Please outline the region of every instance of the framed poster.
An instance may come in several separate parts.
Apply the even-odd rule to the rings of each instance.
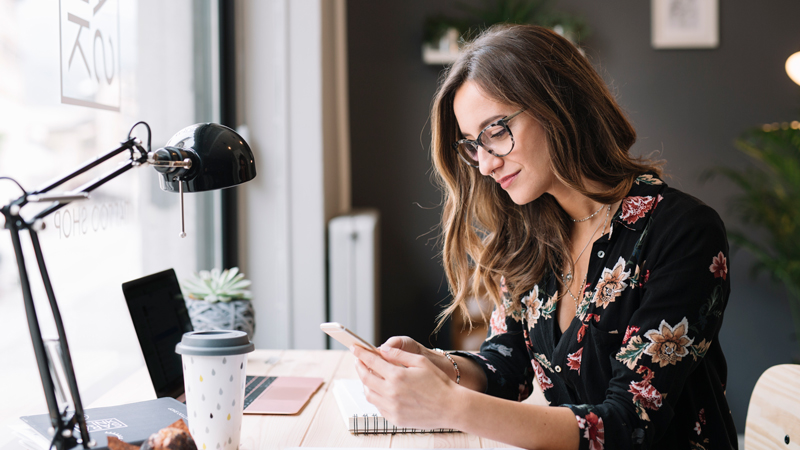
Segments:
[[[719,46],[719,0],[651,0],[651,22],[652,34],[651,38],[653,49],[670,49],[715,48]]]

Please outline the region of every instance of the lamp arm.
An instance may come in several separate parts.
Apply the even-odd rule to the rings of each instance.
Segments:
[[[54,383],[48,365],[48,358],[44,346],[29,281],[20,240],[18,223],[7,221],[6,226],[10,230],[15,254],[17,261],[27,320],[39,372],[42,383],[50,417],[51,427],[59,432],[64,428],[64,421],[59,411],[54,389]]]
[[[135,158],[133,150],[138,146],[137,140],[132,138],[120,144],[121,146],[103,155],[99,156],[85,164],[69,174],[59,179],[52,182],[43,188],[33,192],[30,192],[29,195],[46,193],[55,188],[101,164],[117,155],[127,151],[131,151],[131,159]],[[145,160],[146,158],[146,151],[144,152],[140,151],[140,153],[145,153]]]
[[[118,168],[78,188],[73,192],[78,193],[88,193],[92,191],[122,174],[135,167],[138,167],[141,163],[132,159],[130,159]],[[67,205],[71,201],[59,201],[46,208],[35,215],[33,221],[44,218]]]
[[[46,293],[52,313],[58,336],[59,344],[61,351],[61,358],[67,383],[75,410],[74,417],[77,421],[77,423],[81,436],[83,442],[89,444],[86,448],[94,446],[90,438],[85,418],[84,411],[78,388],[65,331],[58,306],[46,266],[37,233],[34,229],[30,229],[29,232],[35,255]],[[64,436],[68,438],[73,438],[72,433],[71,420],[67,424],[70,436]]]

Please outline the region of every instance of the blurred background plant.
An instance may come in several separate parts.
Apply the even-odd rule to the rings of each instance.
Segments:
[[[590,34],[586,22],[583,18],[553,10],[552,6],[553,0],[484,0],[482,5],[477,7],[463,3],[458,3],[458,8],[463,14],[461,18],[438,15],[427,18],[425,23],[423,41],[428,44],[435,44],[451,29],[457,29],[462,39],[468,39],[471,35],[496,23],[535,24],[550,28],[569,39],[578,46]]]
[[[752,276],[767,272],[775,282],[783,284],[789,293],[789,304],[794,324],[796,337],[800,339],[800,122],[766,124],[762,128],[747,131],[735,142],[738,149],[750,157],[753,163],[742,169],[723,167],[713,169],[705,174],[706,179],[720,174],[735,184],[741,191],[731,199],[730,207],[748,229],[728,231],[729,239],[734,246],[747,249],[756,259],[751,271]]]

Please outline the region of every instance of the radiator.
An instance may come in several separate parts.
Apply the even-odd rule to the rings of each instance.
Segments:
[[[328,225],[329,320],[340,323],[365,339],[377,345],[379,336],[379,235],[378,231],[379,217],[377,210],[359,210],[331,219]],[[337,342],[333,341],[333,348],[344,348]]]

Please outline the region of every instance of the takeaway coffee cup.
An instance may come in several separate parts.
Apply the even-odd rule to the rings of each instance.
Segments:
[[[176,352],[182,355],[186,401],[190,432],[199,450],[237,449],[239,445],[243,411],[244,389],[245,390],[247,354],[255,349],[244,331],[218,330],[216,331],[197,331],[185,333],[176,347]]]

